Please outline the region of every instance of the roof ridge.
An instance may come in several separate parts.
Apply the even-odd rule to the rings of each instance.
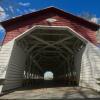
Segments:
[[[10,19],[8,19],[4,21],[0,22],[3,26],[3,23],[7,23],[6,22],[14,20],[19,19],[22,17],[23,17],[33,14],[41,12],[47,10],[52,9],[60,11],[65,14],[68,14],[74,17],[79,18],[79,19],[91,24],[96,26],[96,27],[100,28],[100,25],[86,19],[79,16],[73,14],[69,12],[63,11],[65,10],[52,6],[51,6],[41,9],[34,11],[36,12],[31,12],[26,14],[20,15]]]

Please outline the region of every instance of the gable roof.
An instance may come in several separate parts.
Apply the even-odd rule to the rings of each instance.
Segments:
[[[18,21],[24,20],[29,18],[30,17],[35,17],[40,15],[41,17],[41,14],[44,14],[48,12],[54,12],[59,14],[64,17],[68,16],[69,15],[72,19],[77,20],[82,23],[85,24],[86,24],[92,28],[96,30],[98,30],[100,27],[100,25],[87,20],[83,18],[79,17],[67,12],[64,12],[64,11],[54,7],[48,7],[50,8],[46,8],[38,11],[23,15],[17,17],[7,20],[6,20],[2,22],[0,22],[2,26],[3,24],[4,27]]]

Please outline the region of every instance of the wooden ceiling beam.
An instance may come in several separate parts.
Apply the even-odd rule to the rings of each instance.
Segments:
[[[31,60],[42,73],[43,73],[43,70],[42,69],[36,60],[31,56],[30,55]]]
[[[74,54],[73,50],[72,50],[67,46],[65,44],[61,44],[62,47],[66,49],[69,53]]]

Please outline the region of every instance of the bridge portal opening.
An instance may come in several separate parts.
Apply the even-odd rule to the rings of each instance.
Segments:
[[[78,86],[80,73],[80,67],[82,54],[85,47],[85,43],[81,40],[79,36],[75,35],[73,32],[68,30],[69,29],[61,28],[53,28],[47,27],[49,28],[38,27],[40,28],[37,28],[33,31],[29,32],[25,35],[16,40],[16,44],[21,48],[22,48],[26,55],[26,59],[24,67],[23,76],[23,87],[45,87],[62,86]],[[43,75],[48,71],[51,72],[52,74],[53,75],[49,76],[50,73],[48,75],[49,79],[45,79],[47,78]],[[54,77],[51,77],[52,76]]]

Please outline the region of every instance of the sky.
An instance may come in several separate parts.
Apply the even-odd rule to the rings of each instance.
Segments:
[[[47,7],[52,6],[59,8],[67,12],[69,12],[75,15],[79,15],[86,12],[87,14],[87,12],[93,15],[99,19],[100,17],[100,0],[0,0],[0,9],[1,13],[0,16],[0,21],[6,20],[11,18],[14,17],[25,14],[27,13],[36,11]],[[3,28],[0,28],[1,32],[0,30],[0,41],[2,41],[4,36],[4,32],[5,32]]]

